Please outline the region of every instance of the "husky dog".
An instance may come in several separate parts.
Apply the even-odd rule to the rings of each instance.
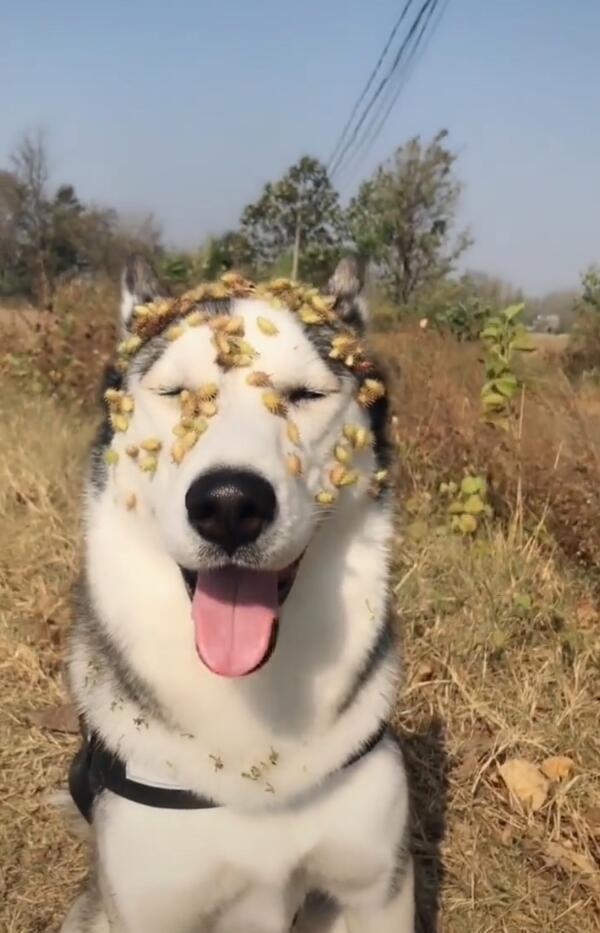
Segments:
[[[151,269],[136,258],[125,271],[120,362],[105,395],[107,411],[92,454],[85,509],[85,572],[79,591],[69,664],[71,687],[82,718],[85,741],[71,771],[71,793],[92,826],[94,878],[70,909],[62,933],[258,933],[319,930],[354,933],[414,933],[413,874],[409,850],[407,785],[401,754],[385,725],[395,695],[397,661],[388,626],[388,547],[392,530],[392,509],[385,477],[386,387],[359,340],[366,314],[355,264],[343,259],[324,294],[280,280],[258,287],[231,273],[178,299],[163,298]]]

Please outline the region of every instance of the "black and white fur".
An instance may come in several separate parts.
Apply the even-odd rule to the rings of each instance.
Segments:
[[[92,457],[85,512],[85,578],[80,588],[70,659],[71,690],[89,727],[126,761],[129,775],[151,784],[189,789],[224,804],[209,810],[155,810],[103,791],[93,812],[94,877],[68,913],[61,933],[287,933],[316,930],[355,933],[414,933],[413,875],[408,846],[408,803],[405,771],[399,749],[390,737],[346,770],[341,768],[389,714],[395,692],[397,661],[388,630],[388,546],[393,528],[388,494],[375,498],[367,493],[368,477],[385,453],[382,410],[374,415],[357,404],[355,377],[328,359],[326,339],[319,327],[303,327],[291,312],[246,299],[219,303],[218,311],[239,314],[260,356],[259,366],[283,393],[306,385],[323,397],[299,402],[291,414],[300,429],[303,476],[291,476],[284,465],[287,446],[279,421],[260,403],[260,392],[246,384],[247,369],[224,372],[216,365],[207,327],[190,329],[173,343],[156,336],[136,357],[122,383],[135,400],[135,413],[127,435],[113,437],[108,423],[102,427]],[[217,565],[225,560],[188,525],[184,504],[185,492],[196,477],[217,464],[259,471],[276,489],[277,518],[242,559],[255,566],[279,570],[304,553],[293,588],[282,609],[277,646],[267,663],[252,675],[235,679],[218,677],[203,666],[194,650],[189,597],[179,568]],[[220,383],[219,411],[205,435],[179,466],[162,455],[155,476],[144,475],[124,453],[125,445],[152,434],[168,444],[175,416],[172,400],[156,393],[166,386],[189,386],[208,381]],[[375,427],[379,443],[358,456],[364,479],[343,491],[330,509],[314,505],[337,437],[346,421]],[[157,293],[156,281],[139,260],[126,271],[123,305],[125,327],[134,306]],[[352,266],[345,265],[331,281],[340,294],[340,316],[359,324],[366,314]],[[306,897],[317,890],[339,905],[334,912],[313,909]],[[255,324],[258,314],[275,320],[278,337],[263,335]],[[110,443],[121,454],[117,468],[105,466],[102,452]],[[133,490],[138,507],[128,512],[123,502]]]

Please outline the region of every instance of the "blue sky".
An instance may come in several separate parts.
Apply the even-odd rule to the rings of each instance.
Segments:
[[[401,7],[401,0],[301,0],[160,0],[0,0],[2,55],[0,62],[0,166],[24,130],[42,126],[47,133],[55,182],[71,180],[82,197],[133,214],[154,210],[170,243],[189,246],[235,223],[243,206],[303,152],[326,159]],[[465,265],[498,274],[535,293],[575,285],[584,266],[600,258],[598,207],[600,180],[600,55],[600,2],[590,0],[450,0],[443,19],[412,74],[384,132],[357,171],[339,178],[343,195],[350,195],[358,182],[406,138],[448,127],[451,144],[459,154],[457,170],[465,185],[460,218],[476,238]]]

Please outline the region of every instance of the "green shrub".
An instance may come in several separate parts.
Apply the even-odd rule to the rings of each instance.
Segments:
[[[600,376],[600,267],[592,266],[584,274],[582,278],[583,293],[575,306],[576,320],[569,339],[569,343],[565,356],[565,369],[572,378],[588,377],[596,381]]]

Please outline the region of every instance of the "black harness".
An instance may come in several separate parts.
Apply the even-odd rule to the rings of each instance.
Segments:
[[[96,799],[103,790],[108,790],[117,795],[145,806],[169,809],[209,809],[224,806],[219,803],[189,790],[157,787],[132,780],[127,777],[125,762],[115,753],[107,749],[96,732],[87,735],[84,727],[82,744],[71,764],[69,772],[69,789],[74,802],[87,822],[91,823],[93,806]],[[386,734],[388,726],[383,722],[368,739],[361,749],[347,760],[340,769],[348,768],[373,751]]]

